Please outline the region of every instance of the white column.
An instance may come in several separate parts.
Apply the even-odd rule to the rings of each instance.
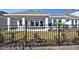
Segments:
[[[10,30],[10,17],[7,18],[7,19],[8,31]]]
[[[53,20],[55,19],[52,19],[52,23],[53,25]]]
[[[75,24],[75,20],[73,20],[74,22],[74,26]]]
[[[55,26],[58,31],[58,26],[59,25]],[[57,21],[58,24],[59,22],[58,23],[59,19],[56,19]]]
[[[25,25],[25,17],[22,17],[22,23],[24,27]]]
[[[79,20],[77,20],[77,24],[78,26],[77,27],[79,28]]]
[[[25,17],[22,17],[22,25],[24,31],[25,28]]]
[[[55,19],[57,20],[57,24],[59,19]]]
[[[66,22],[66,19],[61,19],[63,24]]]
[[[45,18],[45,31],[48,31],[49,27],[48,26],[48,18]]]
[[[19,30],[19,20],[17,20],[17,26]]]
[[[48,27],[48,18],[45,18],[45,26]]]

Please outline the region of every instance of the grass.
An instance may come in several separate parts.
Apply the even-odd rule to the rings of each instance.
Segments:
[[[43,31],[38,31],[37,33],[39,34],[40,38],[50,40],[56,39],[58,36],[58,32],[56,31],[45,31],[47,32]],[[74,31],[65,31],[66,38],[71,40],[75,38],[75,36],[76,38],[78,33]],[[15,37],[13,37],[17,40],[21,40],[20,39],[24,38],[25,34],[25,32],[21,31],[17,31],[15,32],[14,33]],[[10,39],[11,37],[12,30],[11,32],[6,31],[2,31],[2,33],[5,39]],[[31,32],[27,32],[27,39],[29,40],[33,39],[33,34],[36,32],[32,31]],[[62,37],[61,33],[60,31],[61,39]]]

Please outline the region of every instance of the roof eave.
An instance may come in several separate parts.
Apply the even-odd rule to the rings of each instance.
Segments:
[[[50,16],[50,14],[2,14],[5,16]]]

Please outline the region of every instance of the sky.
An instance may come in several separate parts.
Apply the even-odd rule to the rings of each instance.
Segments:
[[[53,14],[61,14],[66,13],[72,10],[70,9],[0,9],[0,11],[4,11],[10,13],[20,12],[25,11],[33,10],[36,11],[47,12]]]

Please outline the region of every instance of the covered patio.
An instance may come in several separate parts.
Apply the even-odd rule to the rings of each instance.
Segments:
[[[49,29],[48,24],[48,16],[42,16],[38,15],[40,16],[7,16],[7,21],[8,31],[10,31],[12,27],[17,27],[15,28],[19,31],[29,30],[27,31],[47,31]],[[12,23],[13,21],[13,25]]]

